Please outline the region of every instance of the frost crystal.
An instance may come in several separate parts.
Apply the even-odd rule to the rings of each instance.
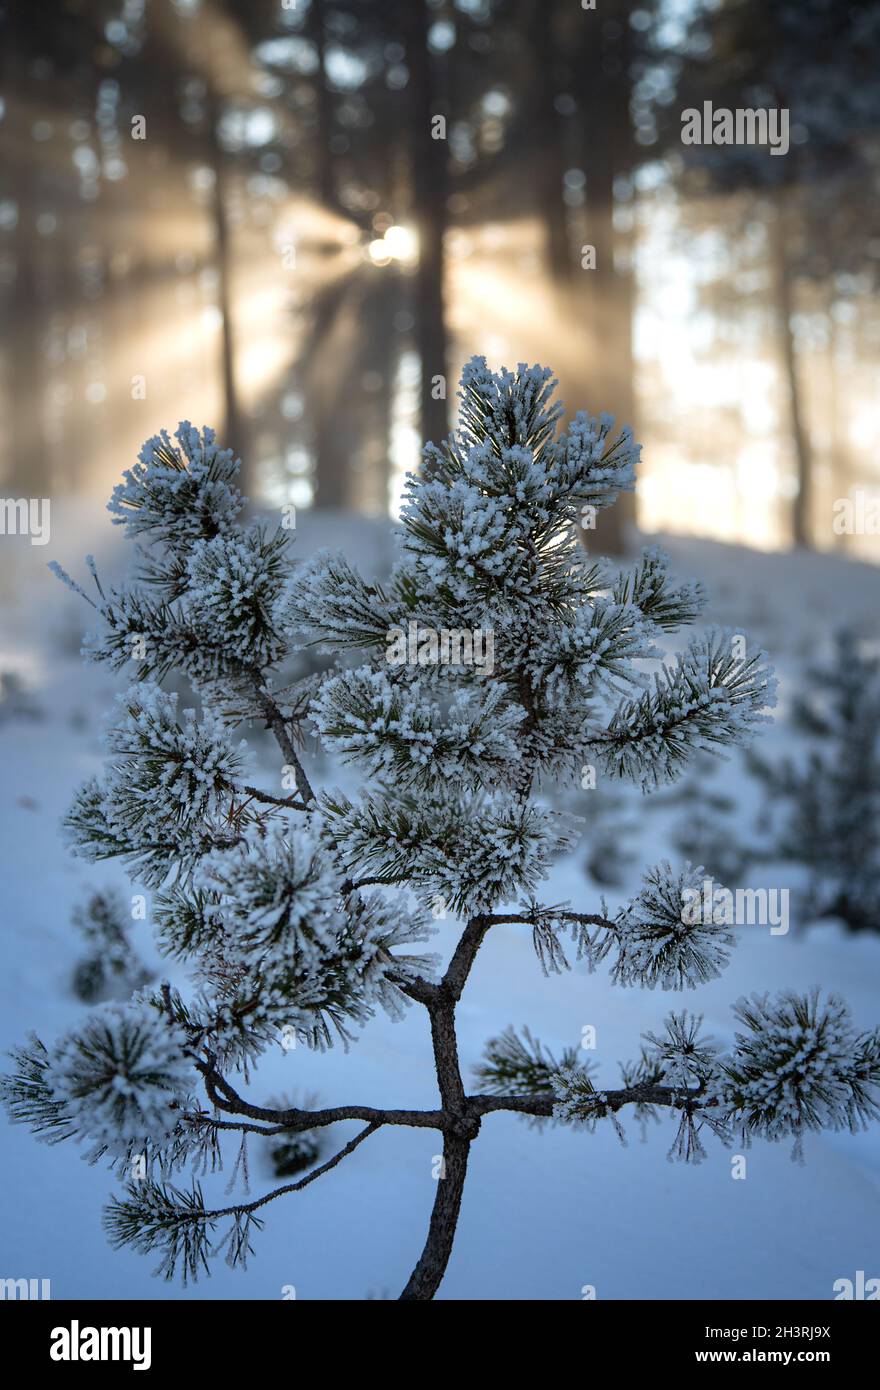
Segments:
[[[116,524],[124,525],[131,536],[149,532],[170,544],[190,541],[199,537],[215,535],[233,522],[243,506],[243,500],[235,484],[240,465],[231,451],[218,448],[213,430],[206,428],[200,432],[185,420],[175,432],[176,447],[165,431],[147,441],[139,454],[139,462],[124,474],[124,481],[115,488],[108,507]]]
[[[728,961],[735,938],[726,926],[691,910],[691,905],[702,889],[705,870],[688,865],[677,873],[664,861],[644,875],[642,892],[616,918],[615,933],[619,954],[612,976],[620,984],[679,990],[694,987],[718,976]]]
[[[170,1021],[146,1003],[106,1005],[93,1012],[86,1022],[62,1039],[50,1056],[44,1079],[54,1102],[63,1107],[75,1127],[86,1138],[113,1147],[149,1140],[160,1143],[172,1134],[195,1078],[192,1065],[185,1056],[186,1038]]]
[[[822,1000],[818,989],[804,998],[787,991],[772,1000],[766,995],[740,999],[733,1010],[744,1031],[736,1033],[736,1047],[731,1057],[725,1060],[717,1094],[729,1112],[733,1123],[745,1133],[776,1139],[792,1136],[799,1142],[806,1130],[859,1128],[880,1113],[880,1034],[857,1035],[847,1005],[833,994]]]
[[[195,880],[196,888],[214,897],[222,932],[209,948],[206,973],[223,998],[219,1018],[219,1034],[236,1039],[235,1016],[246,1009],[250,1028],[295,1027],[309,1040],[329,1039],[328,1023],[344,1034],[346,1021],[362,1022],[379,1006],[399,1014],[402,1001],[397,986],[413,969],[412,959],[390,955],[393,947],[427,939],[427,925],[411,919],[403,906],[386,901],[382,895],[349,892],[317,825],[293,833],[274,825],[265,835],[251,829],[233,849],[208,854],[203,860]],[[430,970],[431,961],[423,958],[416,963]]]
[[[261,530],[253,529],[236,537],[222,536],[197,540],[190,551],[187,563],[188,584],[187,601],[200,627],[223,630],[225,649],[244,664],[262,667],[272,664],[283,654],[285,644],[278,627],[283,619],[279,606],[284,579],[276,549],[274,554]]]

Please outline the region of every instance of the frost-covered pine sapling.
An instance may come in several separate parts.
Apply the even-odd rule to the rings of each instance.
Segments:
[[[633,481],[638,447],[608,419],[576,415],[563,435],[549,371],[536,367],[494,374],[475,358],[463,375],[459,427],[407,487],[399,560],[386,587],[364,582],[343,557],[324,555],[298,569],[288,558],[285,533],[240,524],[236,462],[188,424],[148,444],[110,502],[114,518],[143,543],[136,580],[122,591],[105,591],[93,569],[97,628],[86,644],[90,657],[135,675],[107,731],[107,770],[80,790],[67,819],[75,850],[91,859],[121,858],[154,894],[153,912],[162,949],[193,971],[190,997],[168,986],[101,1010],[49,1048],[34,1038],[3,1087],[11,1112],[51,1142],[74,1137],[127,1175],[138,1158],[146,1175],[109,1204],[105,1222],[112,1242],[159,1253],[161,1271],[195,1277],[218,1248],[241,1264],[269,1203],[316,1181],[384,1127],[415,1126],[442,1134],[444,1162],[424,1247],[401,1297],[429,1300],[439,1288],[452,1248],[471,1149],[485,1117],[499,1110],[591,1128],[631,1108],[639,1119],[668,1110],[679,1120],[674,1152],[698,1158],[703,1128],[725,1137],[795,1139],[818,1127],[858,1126],[879,1113],[880,1034],[857,1034],[841,1001],[788,995],[739,1001],[735,1047],[722,1054],[688,1013],[673,1014],[612,1087],[569,1051],[557,1060],[527,1033],[491,1040],[470,1088],[459,1061],[455,1012],[478,952],[500,922],[529,930],[545,971],[566,968],[568,941],[592,967],[608,958],[616,984],[682,990],[718,976],[734,943],[730,929],[692,908],[702,871],[653,867],[636,899],[615,913],[539,903],[536,892],[554,854],[577,837],[577,823],[547,808],[540,791],[552,779],[580,779],[585,764],[650,789],[679,775],[697,750],[721,751],[752,736],[774,696],[764,659],[724,633],[698,634],[675,660],[663,660],[659,641],[700,614],[700,586],[675,584],[656,550],[620,574],[587,559],[577,537],[584,509],[610,505]],[[428,1012],[439,1098],[430,1109],[340,1103],[329,1108],[261,1106],[245,1096],[262,1053],[291,1037],[316,1048],[350,1037],[381,1007],[396,1016],[413,1003]],[[254,1200],[211,1209],[196,1179],[230,1138],[318,1131],[345,1120],[361,1126],[333,1156]],[[314,789],[301,754],[309,725],[331,754],[359,766],[368,780],[359,796]],[[238,726],[260,721],[276,735],[284,778],[271,792],[250,783]],[[336,667],[285,687],[282,665],[297,640],[334,652]],[[461,921],[457,942],[444,969],[414,948],[434,929],[437,902]],[[158,682],[172,668],[186,676],[201,696],[201,714],[186,710]],[[476,664],[463,638],[492,634],[493,662]],[[386,659],[414,624],[417,661]],[[188,1165],[196,1172],[187,1189],[174,1179]]]

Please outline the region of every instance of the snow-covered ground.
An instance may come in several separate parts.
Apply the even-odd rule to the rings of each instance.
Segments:
[[[625,1148],[606,1124],[593,1135],[566,1128],[533,1129],[510,1115],[488,1116],[473,1154],[456,1246],[440,1296],[450,1298],[579,1299],[590,1284],[601,1298],[830,1298],[837,1278],[880,1274],[880,1131],[810,1139],[804,1167],[791,1164],[788,1145],[757,1145],[749,1152],[746,1180],[732,1180],[730,1153],[709,1139],[707,1160],[698,1168],[666,1162],[674,1122],[649,1127],[645,1143],[631,1119]],[[0,1119],[0,1277],[50,1278],[54,1298],[281,1298],[283,1286],[295,1285],[298,1298],[396,1297],[421,1248],[435,1191],[432,1168],[440,1137],[431,1131],[382,1130],[319,1183],[268,1208],[247,1273],[229,1271],[219,1258],[211,1278],[186,1291],[151,1278],[151,1259],[109,1249],[99,1218],[114,1181],[103,1168],[85,1165],[70,1146],[47,1147]],[[71,906],[96,884],[127,882],[118,867],[93,868],[68,856],[57,829],[74,787],[100,765],[99,724],[117,686],[106,672],[81,665],[76,649],[89,615],[44,570],[50,558],[83,575],[82,556],[90,547],[112,567],[120,546],[108,547],[109,524],[98,514],[53,505],[53,543],[45,548],[9,541],[3,550],[0,670],[19,674],[33,699],[0,719],[3,897],[0,1047],[5,1050],[32,1030],[51,1038],[83,1014],[69,981],[81,945],[70,930]],[[730,1004],[743,993],[817,984],[843,994],[862,1027],[880,1020],[880,937],[852,938],[828,923],[774,937],[767,928],[743,928],[733,962],[720,980],[687,997],[613,988],[604,970],[544,978],[523,928],[495,928],[481,953],[460,1009],[461,1062],[470,1069],[488,1039],[510,1023],[525,1024],[556,1052],[580,1039],[585,1024],[595,1026],[600,1082],[618,1083],[617,1062],[636,1056],[641,1034],[683,1003],[704,1013],[708,1032],[731,1039]],[[770,555],[673,537],[667,543],[679,572],[701,576],[711,593],[711,616],[767,645],[788,685],[844,618],[875,637],[880,603],[880,570],[828,556]],[[351,1050],[315,1055],[301,1049],[268,1057],[245,1092],[260,1102],[276,1094],[317,1092],[323,1104],[431,1105],[435,1098],[426,1018],[415,1006],[401,1024],[378,1018]],[[324,544],[343,549],[367,572],[388,561],[387,535],[382,525],[303,513],[298,534],[303,553]],[[622,889],[607,892],[612,905],[637,886],[639,868],[670,854],[670,811],[653,812],[637,797],[629,805],[638,825],[636,862]],[[584,846],[556,866],[544,899],[591,911],[600,896],[584,873]],[[760,795],[736,761],[716,773],[747,824]],[[256,1193],[274,1185],[268,1157],[251,1148],[251,1189]],[[327,1154],[356,1131],[352,1124],[328,1135]],[[455,936],[453,923],[441,923],[438,949],[448,951]],[[204,1182],[222,1206],[226,1174]],[[785,736],[775,729],[763,740],[766,753]]]

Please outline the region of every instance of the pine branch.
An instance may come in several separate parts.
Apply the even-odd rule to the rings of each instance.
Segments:
[[[701,1098],[697,1090],[687,1091],[680,1088],[658,1085],[643,1084],[615,1089],[595,1089],[590,1104],[598,1111],[616,1112],[628,1105],[641,1106],[648,1105],[679,1109],[696,1107],[705,1108],[718,1103],[706,1098]],[[477,1094],[468,1098],[475,1113],[481,1116],[503,1110],[543,1118],[552,1118],[557,1101],[553,1096]]]
[[[768,721],[764,711],[775,703],[775,682],[763,664],[763,652],[741,657],[735,653],[733,633],[714,633],[694,641],[672,667],[664,666],[651,691],[617,709],[605,730],[588,736],[585,751],[599,757],[608,776],[630,779],[648,790],[680,775],[689,756],[698,749],[717,753],[722,748],[744,742],[757,726]]]
[[[371,1120],[363,1130],[344,1146],[331,1158],[297,1181],[277,1187],[270,1192],[252,1202],[219,1209],[205,1214],[208,1220],[216,1220],[230,1215],[239,1217],[249,1216],[267,1204],[283,1196],[300,1191],[333,1169],[382,1126],[382,1120]]]
[[[510,1027],[486,1044],[484,1059],[474,1070],[475,1080],[495,1096],[527,1096],[533,1098],[554,1096],[551,1077],[562,1068],[574,1067],[578,1060],[577,1049],[567,1049],[559,1062],[525,1027],[521,1037],[514,1028]]]
[[[656,547],[644,551],[641,560],[633,570],[619,572],[611,595],[617,604],[635,606],[647,620],[664,631],[671,632],[696,621],[705,606],[706,596],[703,586],[699,582],[689,581],[677,586],[670,581],[668,557]]]
[[[245,784],[242,790],[255,800],[265,804],[293,810],[304,811],[308,809],[306,803],[293,797],[284,798],[273,795],[253,786]]]
[[[254,678],[254,694],[269,727],[274,734],[287,764],[293,768],[297,790],[301,801],[306,804],[315,802],[315,794],[292,741],[287,724],[279,707],[266,688],[259,675]]]
[[[445,1118],[441,1110],[384,1109],[357,1105],[351,1105],[315,1110],[290,1109],[280,1110],[252,1104],[239,1095],[210,1059],[196,1064],[203,1076],[210,1100],[224,1113],[237,1114],[291,1131],[322,1128],[346,1119],[361,1119],[379,1125],[443,1129]]]

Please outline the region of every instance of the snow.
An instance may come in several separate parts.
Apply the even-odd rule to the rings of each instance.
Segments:
[[[756,1143],[748,1152],[745,1182],[731,1177],[733,1154],[704,1134],[708,1158],[698,1167],[667,1162],[675,1121],[648,1126],[646,1143],[624,1111],[627,1146],[601,1121],[593,1134],[563,1126],[538,1131],[510,1115],[488,1115],[472,1154],[456,1245],[441,1298],[579,1299],[584,1285],[594,1285],[599,1298],[832,1298],[834,1280],[876,1270],[880,1221],[880,1132],[807,1135],[804,1167],[791,1165],[789,1143]],[[100,1165],[89,1167],[72,1145],[40,1146],[26,1129],[1,1123],[4,1178],[0,1198],[3,1276],[51,1278],[53,1298],[279,1298],[291,1283],[300,1298],[396,1297],[421,1249],[434,1192],[435,1132],[390,1128],[377,1133],[326,1178],[268,1208],[246,1274],[214,1261],[212,1277],[187,1290],[151,1278],[154,1259],[109,1248],[99,1214],[119,1183]],[[119,867],[72,860],[58,832],[75,787],[102,767],[101,721],[119,687],[109,670],[80,664],[76,647],[93,613],[46,574],[42,549],[12,546],[0,581],[7,596],[0,634],[0,669],[17,672],[33,696],[31,714],[0,719],[5,876],[1,1046],[19,1045],[32,1028],[49,1041],[82,1021],[86,1012],[69,987],[81,943],[69,923],[74,905],[96,886],[126,883]],[[877,1024],[880,936],[849,937],[833,922],[778,936],[763,927],[735,928],[737,944],[721,977],[683,995],[614,987],[607,965],[544,977],[525,927],[497,926],[483,947],[459,1010],[460,1052],[467,1070],[507,1024],[525,1025],[557,1055],[596,1028],[596,1086],[620,1084],[617,1063],[637,1057],[645,1031],[659,1033],[673,1003],[704,1015],[702,1033],[729,1050],[738,1026],[731,1007],[740,996],[820,985],[848,1002],[857,1030]],[[833,556],[770,555],[683,538],[663,538],[678,576],[702,578],[709,595],[708,616],[768,648],[781,679],[781,713],[804,659],[813,660],[843,617],[874,636],[880,603],[880,571]],[[436,1102],[426,1016],[414,1005],[401,1023],[377,1015],[349,1051],[273,1051],[243,1091],[259,1103],[274,1095],[317,1092],[321,1102],[429,1106]],[[340,546],[367,577],[390,551],[383,526],[301,512],[297,552]],[[53,503],[53,556],[76,575],[89,541],[111,578],[117,550],[89,515]],[[628,808],[639,824],[637,852],[624,887],[607,894],[615,908],[638,890],[642,869],[673,854],[668,816],[634,794]],[[601,894],[583,874],[583,845],[555,864],[540,900],[595,912]],[[747,823],[754,819],[758,794],[736,757],[715,774]],[[254,1194],[275,1185],[266,1155],[251,1148],[251,1183]],[[236,1146],[230,1145],[226,1174],[204,1179],[206,1202],[222,1206]],[[351,788],[344,770],[312,759],[318,782]],[[448,954],[455,940],[455,922],[440,919],[432,947]],[[327,1135],[325,1158],[357,1131],[353,1123]],[[784,727],[763,736],[762,753],[787,746]],[[134,945],[154,965],[143,930],[135,922]]]

